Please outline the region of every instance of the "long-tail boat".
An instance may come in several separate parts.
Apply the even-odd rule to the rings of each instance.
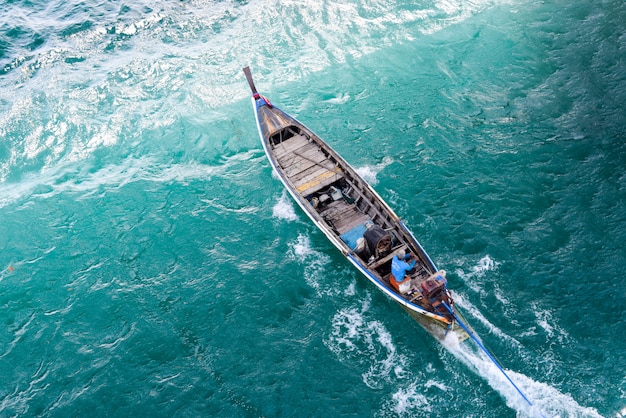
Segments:
[[[515,383],[458,311],[448,289],[445,271],[439,270],[411,232],[387,204],[355,170],[323,140],[295,118],[276,107],[257,92],[249,67],[244,67],[244,72],[252,93],[252,101],[262,145],[273,168],[289,193],[311,220],[355,267],[381,291],[400,305],[420,324],[436,338],[452,344],[454,337],[460,343],[469,337],[488,357],[528,405],[532,416],[545,417]],[[406,276],[400,283],[395,285],[392,264],[407,255],[411,255],[413,268],[405,272]]]
[[[338,250],[368,279],[381,291],[400,305],[436,338],[441,339],[452,333],[461,341],[468,337],[466,330],[457,323],[458,314],[447,286],[446,271],[438,269],[409,229],[372,187],[339,155],[324,141],[306,126],[274,105],[257,91],[249,67],[245,67],[244,72],[252,92],[252,100],[261,141],[270,163],[287,190],[300,207]],[[396,287],[393,282],[392,262],[406,258],[406,262],[414,265]]]

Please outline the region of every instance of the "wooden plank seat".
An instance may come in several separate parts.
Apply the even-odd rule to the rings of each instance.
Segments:
[[[368,268],[373,269],[377,268],[389,261],[391,260],[398,250],[402,249],[406,251],[409,248],[405,245],[403,244],[392,248],[392,249],[390,253],[386,256],[378,260],[373,261],[372,263],[368,265]]]

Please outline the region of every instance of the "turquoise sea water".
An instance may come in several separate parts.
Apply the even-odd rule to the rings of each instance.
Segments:
[[[391,1],[283,1],[71,2],[2,1],[0,8],[0,398],[0,416],[169,416],[280,417],[286,416],[425,417],[626,417],[626,244],[626,5],[623,1],[569,2],[475,0]],[[443,347],[353,269],[287,196],[262,153],[242,67],[250,64],[260,91],[322,136],[359,170],[407,223],[438,266],[446,270],[458,306],[537,409],[531,411],[498,371],[469,345]]]

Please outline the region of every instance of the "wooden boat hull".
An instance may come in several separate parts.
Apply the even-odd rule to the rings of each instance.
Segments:
[[[253,93],[252,102],[263,147],[272,167],[291,196],[311,220],[326,236],[333,245],[368,279],[381,291],[400,305],[430,333],[438,339],[455,336],[460,342],[469,336],[455,321],[454,303],[446,285],[445,272],[438,269],[417,240],[395,213],[367,182],[359,176],[353,168],[325,142],[301,122],[273,105],[257,92],[247,67],[245,73]],[[407,273],[406,289],[395,289],[392,282],[391,261],[400,251],[407,251],[416,261],[416,267]]]

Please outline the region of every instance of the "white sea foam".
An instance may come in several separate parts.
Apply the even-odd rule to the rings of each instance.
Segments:
[[[281,197],[272,209],[272,213],[274,217],[290,221],[294,221],[298,219],[296,214],[294,208],[291,198],[285,190],[283,190]]]
[[[489,255],[485,255],[476,264],[469,266],[469,271],[465,271],[463,268],[456,269],[455,272],[472,290],[479,293],[482,291],[483,279],[487,272],[494,271],[497,269],[500,263],[493,260]],[[466,263],[464,261],[457,263],[462,266]]]
[[[336,354],[341,356],[357,350],[357,346],[355,342],[358,338],[360,334],[360,329],[363,327],[364,319],[361,311],[354,308],[344,308],[333,316],[332,325],[332,330],[330,335],[325,342],[329,349]]]
[[[417,386],[417,384],[413,383],[407,387],[398,389],[392,396],[392,403],[391,408],[393,412],[399,416],[403,416],[412,411],[421,411],[424,413],[429,414],[433,412],[431,406],[430,406],[428,397],[421,393],[423,388]]]
[[[331,104],[337,105],[341,105],[347,103],[351,98],[349,94],[342,94],[337,97],[335,97],[325,100],[327,102]]]
[[[374,360],[370,365],[369,369],[363,374],[363,381],[370,387],[375,388],[379,388],[382,382],[389,381],[390,378],[403,378],[405,374],[406,363],[406,359],[404,355],[398,353],[393,342],[391,335],[386,329],[382,323],[378,321],[371,321],[367,327],[365,338],[371,351],[383,354],[379,358]]]
[[[334,286],[325,289],[320,286],[320,278],[324,277],[329,260],[328,255],[313,249],[308,236],[300,234],[295,242],[291,244],[292,252],[292,257],[304,265],[304,278],[307,284],[317,291],[318,296],[325,295],[335,295],[338,291]]]
[[[391,157],[385,156],[379,164],[373,165],[368,165],[360,167],[355,168],[355,171],[369,183],[373,185],[377,184],[377,174],[394,161]]]
[[[22,71],[1,84],[6,97],[18,97],[0,119],[0,135],[24,139],[11,145],[8,157],[0,163],[0,184],[18,167],[44,155],[44,171],[86,159],[99,149],[116,146],[123,141],[125,132],[174,124],[180,100],[190,109],[200,106],[204,112],[244,98],[249,94],[241,85],[243,79],[232,76],[249,63],[260,72],[272,72],[265,79],[266,83],[286,83],[339,62],[343,62],[381,49],[452,24],[488,8],[500,0],[443,0],[416,10],[398,10],[390,6],[388,0],[376,0],[363,6],[334,1],[320,3],[289,0],[268,0],[244,5],[225,2],[198,2],[173,5],[160,0],[150,7],[156,11],[136,18],[97,22],[89,29],[58,39],[29,60],[15,58],[14,62]],[[362,167],[364,176],[374,182],[381,167]],[[89,71],[79,71],[67,63],[68,59],[88,62]],[[293,16],[301,25],[263,25],[263,22],[290,21]],[[345,93],[328,100],[341,105],[351,98]],[[257,39],[259,33],[264,34],[264,54],[259,56]],[[175,96],[179,101],[161,99]]]
[[[293,80],[304,74],[321,70],[329,65],[369,54],[389,45],[406,40],[412,40],[421,33],[429,34],[470,17],[495,4],[498,0],[478,0],[474,1],[442,0],[420,9],[411,10],[392,8],[387,0],[376,0],[363,5],[349,4],[340,1],[320,2],[302,2],[291,0],[269,0],[261,2],[253,2],[243,6],[230,3],[200,2],[175,5],[160,1],[151,6],[154,13],[131,20],[96,22],[91,29],[78,32],[59,41],[33,60],[32,66],[23,66],[24,78],[32,77],[35,71],[48,70],[69,58],[93,61],[95,65],[113,73],[121,68],[135,80],[141,78],[144,82],[119,86],[132,97],[145,97],[147,88],[161,90],[157,83],[167,72],[155,71],[152,65],[159,60],[148,62],[143,58],[167,56],[169,64],[181,57],[193,57],[194,61],[177,62],[173,73],[192,75],[201,74],[190,81],[198,88],[192,88],[206,104],[238,100],[246,96],[245,90],[230,87],[235,83],[232,76],[254,56],[255,68],[273,68],[272,78],[284,82]],[[303,23],[296,25],[263,25],[263,22],[289,21],[291,18]],[[264,55],[259,57],[257,39],[259,32],[264,34]],[[125,47],[131,40],[140,47],[127,53]],[[52,92],[58,79],[51,78],[47,87]],[[162,43],[164,37],[175,42]],[[275,65],[290,61],[293,65]],[[170,89],[176,82],[170,82],[166,84]],[[294,51],[299,51],[295,62]],[[95,77],[102,76],[95,71]]]
[[[158,183],[185,182],[192,180],[203,180],[210,181],[213,176],[224,176],[234,168],[241,166],[241,159],[248,161],[257,157],[256,151],[248,151],[225,159],[220,165],[207,165],[195,162],[189,162],[165,166],[153,157],[130,157],[116,164],[107,165],[94,172],[78,172],[75,166],[70,163],[49,168],[39,173],[26,175],[19,183],[8,183],[0,184],[0,208],[6,205],[32,195],[37,191],[37,198],[43,198],[51,197],[62,193],[80,193],[82,198],[88,197],[105,189],[119,189],[128,184],[140,181],[146,181]]]
[[[311,246],[309,237],[305,235],[299,235],[297,240],[292,246],[294,255],[300,262],[305,262],[308,257],[315,253]]]
[[[350,284],[343,293],[347,296],[352,296],[356,295],[356,282],[354,281],[350,283]]]
[[[490,255],[486,255],[480,259],[476,265],[471,266],[469,273],[464,273],[463,271],[459,271],[459,275],[463,278],[480,278],[484,276],[487,272],[496,270],[500,263],[493,260]]]
[[[484,326],[493,334],[504,340],[506,340],[518,347],[522,346],[517,340],[503,332],[503,331],[488,320],[477,307],[472,304],[464,295],[451,290],[453,298],[458,306],[463,310],[463,313],[468,315],[480,322]]]
[[[342,359],[360,363],[365,369],[362,375],[363,381],[369,388],[378,389],[385,383],[398,379],[405,379],[407,372],[407,359],[405,355],[398,352],[391,335],[384,325],[379,320],[369,319],[367,314],[372,299],[368,296],[360,301],[360,306],[347,307],[340,310],[334,315],[332,322],[332,329],[330,335],[324,340],[329,349]]]
[[[539,303],[536,301],[531,302],[532,310],[536,317],[538,325],[547,333],[549,339],[551,340],[556,338],[560,344],[566,343],[569,339],[569,335],[563,328],[559,327],[552,315],[552,312],[549,310],[539,308]]]

